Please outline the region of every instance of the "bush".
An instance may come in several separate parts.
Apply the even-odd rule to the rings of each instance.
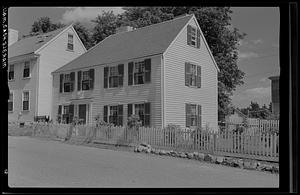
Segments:
[[[128,116],[127,125],[129,128],[137,129],[142,126],[142,121],[141,123],[140,119],[138,115],[133,115],[129,117]]]

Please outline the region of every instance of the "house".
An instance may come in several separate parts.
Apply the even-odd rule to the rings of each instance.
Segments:
[[[281,77],[277,76],[273,76],[268,78],[271,80],[271,94],[272,110],[272,115],[273,113],[275,117],[279,118],[280,114],[280,106],[279,89],[279,78]]]
[[[53,72],[53,103],[52,118],[63,117],[63,121],[68,122],[72,121],[73,116],[77,116],[87,124],[93,124],[97,115],[103,120],[118,125],[126,125],[128,117],[132,115],[139,115],[144,126],[163,127],[169,124],[175,124],[185,127],[209,125],[212,129],[217,130],[217,75],[219,70],[201,30],[194,15],[186,15],[167,21],[136,29],[128,27],[123,27],[114,34],[106,38],[88,51],[79,57]]]
[[[25,38],[18,40],[17,33],[14,31],[9,31],[15,33],[11,36],[15,42],[8,47],[8,84],[10,92],[8,103],[8,121],[14,121],[18,120],[24,122],[33,121],[35,116],[51,116],[52,80],[51,72],[86,52],[86,49],[78,36],[72,25],[70,25],[63,28],[47,33]]]

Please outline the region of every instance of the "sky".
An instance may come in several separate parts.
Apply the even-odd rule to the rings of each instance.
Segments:
[[[238,86],[232,97],[232,104],[237,107],[241,108],[248,107],[251,101],[258,102],[261,106],[264,104],[268,105],[271,100],[271,82],[268,77],[280,74],[279,61],[279,20],[280,15],[278,7],[232,7],[231,23],[232,27],[239,29],[240,32],[247,34],[238,47],[239,55],[238,65],[239,69],[245,72],[244,81],[244,85]],[[37,7],[32,8],[26,7],[11,7],[8,11],[8,27],[19,31],[19,36],[29,33],[31,26],[35,20],[43,16],[48,16],[54,22],[61,22],[67,24],[71,22],[78,21],[82,22],[86,27],[91,28],[92,26],[91,20],[104,11],[112,11],[116,14],[124,12],[121,7],[43,7],[45,8]]]

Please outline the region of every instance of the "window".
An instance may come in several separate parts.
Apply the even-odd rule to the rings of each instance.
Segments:
[[[201,109],[201,105],[191,104],[186,104],[186,127],[193,127],[197,126],[202,127],[202,121],[201,117],[202,113]]]
[[[128,117],[130,117],[132,115],[138,115],[140,119],[142,122],[142,126],[150,126],[150,103],[143,103],[141,104],[128,104]]]
[[[24,111],[28,111],[29,109],[29,91],[25,91],[23,92],[22,101],[22,110]]]
[[[72,92],[74,90],[75,80],[75,72],[71,72],[70,74],[60,74],[60,92]]]
[[[8,106],[8,111],[13,111],[13,94],[11,91],[9,95]]]
[[[78,71],[78,91],[83,90],[92,90],[94,85],[94,69],[91,69],[87,71]]]
[[[103,120],[106,122],[108,122],[117,126],[122,126],[123,124],[123,105],[115,105],[111,106],[104,106],[104,116]]]
[[[67,49],[73,51],[73,35],[72,34],[68,34],[68,40]]]
[[[194,47],[199,48],[200,48],[200,30],[197,28],[190,25],[188,25],[187,28],[187,44]]]
[[[26,61],[24,65],[23,76],[23,78],[27,78],[30,77],[30,62],[28,61]]]
[[[58,115],[60,115],[62,117],[60,121],[58,122],[61,122],[65,124],[68,124],[72,122],[74,113],[74,105],[73,104],[69,105],[63,105],[65,106],[59,105],[58,110]]]
[[[124,68],[124,64],[120,64],[117,66],[105,67],[104,70],[104,88],[110,88],[121,87],[123,86]]]
[[[8,80],[13,80],[14,78],[14,65],[9,65],[9,71]]]
[[[144,61],[134,62],[134,63],[132,62],[128,63],[128,85],[133,85],[131,84],[137,85],[139,84],[150,83],[151,79],[151,59],[145,59]]]
[[[198,88],[201,88],[201,66],[199,66],[189,63],[185,63],[185,85],[188,86],[194,86]]]

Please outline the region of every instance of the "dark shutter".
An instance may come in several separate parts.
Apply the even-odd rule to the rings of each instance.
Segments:
[[[187,44],[190,45],[191,45],[191,28],[192,28],[189,24],[187,27]]]
[[[74,91],[75,83],[75,72],[71,72],[70,75],[71,85],[70,89],[71,88],[70,90],[71,92]]]
[[[104,67],[104,88],[108,88],[108,75],[109,67]]]
[[[131,116],[133,112],[132,113],[133,105],[134,104],[128,104],[128,111],[127,109],[128,113],[128,117],[130,117]]]
[[[108,122],[107,118],[108,112],[108,106],[104,106],[103,115],[103,121]]]
[[[145,103],[145,116],[143,117],[145,117],[144,121],[144,125],[146,126],[150,126],[150,115],[151,117],[150,110],[151,110],[150,107],[150,103]]]
[[[58,108],[58,115],[61,115],[62,111],[62,105],[59,105]]]
[[[91,79],[90,82],[90,89],[92,90],[94,86],[94,69],[90,69],[89,71],[89,75]]]
[[[198,105],[198,121],[197,119],[198,123],[197,126],[202,127],[202,109],[201,105]]]
[[[145,83],[149,83],[151,80],[151,59],[149,58],[150,59],[145,59],[144,63],[145,61]]]
[[[190,127],[191,126],[191,122],[189,112],[189,104],[185,104],[186,118],[186,127]]]
[[[118,105],[118,125],[121,126],[123,125],[123,105]]]
[[[200,31],[197,27],[197,48],[200,48]]]
[[[63,82],[64,74],[60,74],[60,81],[59,92],[62,93],[63,86]]]
[[[197,66],[197,80],[196,78],[197,84],[197,88],[201,88],[201,66]]]
[[[74,114],[74,105],[72,104],[70,105],[69,106],[69,122],[72,123]]]
[[[186,62],[185,65],[185,86],[189,86],[190,74],[188,74],[190,69],[190,64]]]
[[[81,75],[82,71],[78,71],[78,77],[77,75],[78,79],[77,86],[77,90],[80,91],[81,89]]]
[[[119,64],[118,66],[119,80],[119,87],[122,87],[123,85],[124,70],[124,64]]]
[[[133,83],[133,62],[129,62],[128,65],[128,85],[132,85]]]

